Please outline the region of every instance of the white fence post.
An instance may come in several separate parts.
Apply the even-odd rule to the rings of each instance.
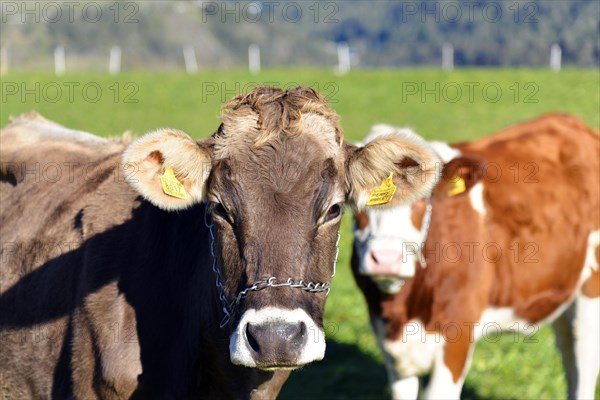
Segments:
[[[0,47],[0,75],[2,75],[8,72],[9,66],[9,58],[8,60],[9,54],[8,49],[8,45],[7,45]]]
[[[119,46],[114,46],[110,48],[109,65],[109,73],[114,75],[119,73],[121,68],[121,50]]]
[[[556,71],[560,71],[561,69],[561,65],[562,51],[560,47],[557,43],[553,43],[551,47],[550,56],[550,66],[551,70]]]
[[[442,69],[446,71],[450,71],[453,70],[454,66],[454,49],[453,45],[448,43],[444,43],[442,47]]]
[[[196,73],[198,69],[196,57],[194,48],[190,45],[186,45],[183,49],[183,54],[185,63],[186,71],[190,74]]]
[[[338,63],[338,73],[343,75],[349,72],[351,67],[350,49],[347,43],[341,43],[337,45]]]
[[[248,49],[249,69],[250,73],[255,74],[259,73],[261,68],[260,53],[260,47],[256,44],[251,44]]]
[[[55,69],[55,74],[58,76],[64,75],[66,67],[65,66],[65,50],[63,46],[57,46],[55,49],[54,53]]]

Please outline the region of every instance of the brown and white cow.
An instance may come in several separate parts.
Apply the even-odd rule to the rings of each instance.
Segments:
[[[435,156],[415,140],[382,138],[361,149],[344,142],[337,116],[320,95],[307,87],[287,91],[263,87],[233,99],[224,107],[221,126],[210,138],[198,141],[175,129],[161,129],[128,143],[103,139],[84,132],[73,131],[35,115],[20,116],[1,131],[0,202],[1,253],[0,296],[0,380],[5,398],[186,398],[273,398],[291,370],[324,357],[323,310],[335,264],[336,245],[343,203],[356,204],[391,171],[399,188],[391,203],[413,200],[432,188],[435,181]]]
[[[600,143],[598,133],[574,117],[552,114],[514,126],[483,139],[449,146],[443,143],[431,143],[444,166],[442,177],[431,196],[393,210],[357,212],[355,216],[355,238],[352,265],[355,278],[367,301],[373,328],[385,357],[393,398],[417,398],[420,375],[432,371],[426,394],[428,398],[459,398],[476,340],[488,337],[493,341],[500,330],[510,329],[530,333],[543,323],[552,322],[562,351],[571,398],[592,399],[600,365],[600,276],[598,271],[600,236]],[[405,135],[407,130],[379,124],[364,142]]]

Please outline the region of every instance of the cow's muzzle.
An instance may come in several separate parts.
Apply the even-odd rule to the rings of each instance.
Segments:
[[[259,310],[251,309],[244,313],[230,339],[230,355],[232,363],[249,367],[257,367],[264,370],[285,369],[294,369],[313,361],[323,359],[325,348],[325,341],[322,329],[318,327],[306,312],[300,309],[291,310],[272,307],[267,307]]]

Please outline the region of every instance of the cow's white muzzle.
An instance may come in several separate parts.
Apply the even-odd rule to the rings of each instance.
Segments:
[[[325,337],[322,329],[317,326],[312,318],[303,309],[285,309],[273,307],[266,307],[258,310],[252,309],[245,311],[230,339],[230,357],[233,364],[249,367],[256,367],[267,370],[282,369],[294,369],[311,362],[323,359],[325,351]]]

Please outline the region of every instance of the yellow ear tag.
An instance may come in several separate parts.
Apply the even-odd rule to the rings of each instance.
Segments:
[[[166,167],[164,174],[160,178],[160,179],[164,193],[170,196],[182,199],[187,199],[187,194],[183,185],[175,176],[171,167]]]
[[[450,187],[448,191],[447,192],[447,196],[451,197],[457,195],[466,191],[466,185],[465,181],[462,177],[456,176],[449,180]]]
[[[396,187],[392,180],[393,173],[389,173],[391,174],[382,182],[380,186],[375,189],[370,195],[367,201],[366,205],[376,205],[385,204],[391,201],[396,190]]]

